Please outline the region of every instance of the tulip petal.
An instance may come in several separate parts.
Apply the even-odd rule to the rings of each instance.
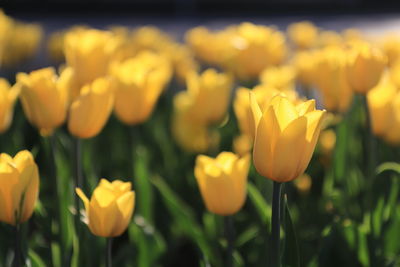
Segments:
[[[264,177],[271,178],[274,161],[273,153],[276,142],[276,140],[279,135],[279,127],[278,123],[274,110],[271,105],[264,114],[260,120],[257,129],[253,153],[253,158],[254,164],[258,172]]]
[[[99,217],[100,235],[106,237],[111,236],[112,232],[117,220],[119,219],[117,206],[116,205],[114,193],[110,190],[104,187],[97,187],[94,191],[91,200],[90,207],[90,211],[92,208]]]
[[[297,168],[302,159],[304,151],[306,141],[307,123],[307,119],[304,117],[299,117],[290,123],[287,127],[281,134],[278,138],[274,153],[275,157],[274,161],[272,179],[278,182],[284,182],[289,181],[295,179],[299,175],[297,172]]]
[[[251,114],[250,119],[251,117],[250,124],[251,124],[249,128],[250,131],[252,135],[253,140],[254,139],[256,134],[259,123],[260,120],[262,116],[262,112],[257,102],[257,100],[253,92],[251,92],[249,93],[250,103],[250,108]]]
[[[278,96],[273,97],[270,103],[273,106],[278,123],[281,132],[295,119],[298,117],[298,113],[295,106],[290,102],[287,98],[280,95],[276,95]]]
[[[84,193],[80,188],[75,188],[75,190],[78,196],[80,197],[84,204],[86,212],[88,213],[89,205],[89,200]]]
[[[12,225],[15,225],[15,212],[18,207],[14,207],[14,187],[18,184],[19,178],[19,173],[17,169],[13,165],[9,163],[0,162],[0,181],[1,183],[0,190],[2,197],[0,201],[4,201],[0,205],[3,209],[0,212],[0,220]]]
[[[38,169],[35,163],[27,166],[20,174],[20,183],[21,189],[20,187],[21,197],[23,194],[24,200],[22,205],[22,209],[20,212],[20,223],[24,222],[30,218],[34,210],[35,205],[38,197],[39,189],[39,176]]]
[[[315,100],[313,99],[311,99],[296,106],[297,111],[300,117],[307,113],[315,110]]]
[[[131,191],[129,191],[117,199],[116,203],[117,203],[118,210],[120,215],[120,219],[117,224],[113,231],[113,236],[118,236],[122,234],[126,229],[131,219],[134,210],[135,200],[135,193]]]

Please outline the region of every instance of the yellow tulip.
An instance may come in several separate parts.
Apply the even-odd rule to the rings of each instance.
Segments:
[[[287,96],[291,101],[295,102],[299,99],[297,93],[293,90],[288,90],[282,91],[264,85],[260,85],[253,88],[255,89],[240,88],[236,90],[235,98],[233,104],[235,114],[238,121],[239,127],[241,133],[249,136],[252,141],[255,135],[254,128],[255,123],[252,115],[250,110],[250,106],[249,93],[252,92],[258,104],[262,109],[269,104],[270,100],[275,96],[279,94],[283,94]]]
[[[37,201],[39,189],[39,175],[38,168],[31,153],[26,150],[24,150],[17,153],[14,158],[4,153],[0,154],[0,221],[4,222],[11,225],[16,225],[27,221],[32,215],[36,201]]]
[[[111,183],[105,179],[102,178],[89,200],[80,188],[76,188],[76,192],[84,203],[86,214],[88,221],[88,226],[91,232],[95,235],[103,237],[115,237],[120,235],[127,229],[133,213],[135,205],[135,192],[131,190],[131,182],[123,182],[119,180],[116,180]]]
[[[335,46],[331,46],[324,49],[319,52],[315,71],[315,81],[318,88],[321,89],[322,97],[322,101],[325,108],[330,111],[345,112],[349,107],[352,102],[353,96],[353,92],[349,86],[346,74],[346,65],[347,55],[344,49]]]
[[[334,31],[322,31],[319,35],[318,42],[318,46],[322,48],[334,46],[338,46],[342,45],[344,41],[341,35],[338,33]]]
[[[264,176],[277,182],[286,182],[294,179],[304,172],[311,158],[320,132],[322,119],[325,111],[315,109],[315,101],[311,100],[295,105],[290,102],[286,97],[279,95],[274,97],[268,106],[262,109],[259,106],[254,95],[250,92],[250,100],[253,117],[255,122],[255,138],[253,154],[254,165],[259,173]]]
[[[230,152],[221,152],[215,159],[204,155],[200,155],[196,158],[195,175],[203,200],[208,210],[213,213],[224,216],[231,215],[238,212],[244,204],[246,197],[247,180],[250,161],[250,155],[248,154],[241,158]]]
[[[42,135],[51,135],[54,129],[60,126],[65,121],[66,117],[68,101],[68,88],[63,87],[61,81],[56,74],[54,68],[45,68],[30,72],[29,74],[23,73],[17,73],[17,84],[16,86],[20,88],[20,96],[25,115],[26,115],[30,123],[37,127]]]
[[[231,45],[234,49],[232,57],[227,64],[228,64],[228,69],[232,70],[240,79],[244,80],[257,78],[264,69],[269,66],[281,64],[285,59],[287,55],[287,50],[285,37],[283,33],[274,28],[261,25],[255,25],[251,23],[242,23],[236,27],[236,29],[231,39]]]
[[[0,78],[0,133],[2,133],[6,131],[9,127],[11,123],[13,117],[13,113],[15,100],[16,100],[19,93],[19,90],[15,87],[10,87],[10,85],[6,79]]]
[[[252,138],[249,135],[243,134],[240,135],[234,138],[233,143],[233,149],[235,153],[241,156],[245,155],[250,152],[252,148],[253,142]]]
[[[108,72],[109,66],[116,50],[120,46],[120,41],[118,38],[114,38],[114,35],[110,32],[91,29],[79,28],[74,28],[65,35],[64,40],[64,52],[67,65],[74,69],[77,88],[72,89],[72,97],[75,98],[79,95],[79,90],[85,85],[92,82],[97,78],[105,76]]]
[[[315,44],[317,40],[318,34],[318,29],[312,22],[306,21],[301,21],[303,22],[294,23],[290,24],[287,31],[289,37],[298,49],[305,49],[312,48]]]
[[[373,133],[378,136],[385,136],[395,122],[395,114],[394,112],[395,108],[393,105],[393,101],[398,93],[398,90],[391,80],[386,78],[381,82],[374,88],[368,92],[367,96],[369,113],[370,113]]]
[[[319,141],[319,145],[322,153],[325,155],[330,156],[335,146],[336,142],[336,136],[335,131],[331,129],[326,129],[328,130],[323,130],[320,135]]]
[[[385,36],[381,43],[381,46],[388,59],[388,64],[391,65],[398,62],[400,58],[400,37],[396,33],[392,33]]]
[[[187,91],[179,93],[180,101],[185,102],[187,106],[187,112],[191,114],[193,120],[203,125],[208,124],[218,123],[223,120],[226,115],[229,102],[230,94],[232,87],[232,79],[228,74],[220,73],[213,69],[206,69],[200,76],[196,73],[191,73],[187,79]]]
[[[318,57],[316,52],[306,51],[302,51],[296,53],[293,59],[293,65],[296,70],[297,78],[301,85],[308,89],[315,83],[316,77],[316,64],[318,61]]]
[[[387,64],[387,57],[378,48],[374,47],[369,44],[365,42],[353,42],[351,47],[349,51],[348,59],[346,71],[347,77],[349,84],[354,91],[358,93],[364,94],[371,89],[377,85]]]
[[[399,146],[400,142],[400,92],[398,92],[394,97],[392,100],[390,113],[386,114],[389,116],[384,118],[384,119],[389,121],[390,124],[386,132],[382,136],[385,141],[391,144]],[[370,116],[373,117],[373,115]]]
[[[277,89],[280,90],[287,90],[294,89],[295,85],[294,84],[296,76],[296,71],[294,67],[289,65],[283,65],[285,66],[273,67],[269,67],[267,68],[261,73],[260,78],[261,83]]]
[[[68,128],[71,134],[79,138],[90,138],[97,135],[105,125],[112,111],[114,99],[113,91],[109,80],[105,78],[98,78],[90,84],[85,86],[81,89],[81,93],[79,97],[73,101],[70,108],[68,124]]]
[[[165,57],[151,52],[142,52],[136,56],[120,63],[116,63],[112,66],[111,71],[115,88],[115,102],[114,106],[115,112],[118,118],[125,123],[131,125],[137,124],[146,121],[151,114],[158,99],[163,90],[170,79],[171,75],[171,68],[169,63]]]

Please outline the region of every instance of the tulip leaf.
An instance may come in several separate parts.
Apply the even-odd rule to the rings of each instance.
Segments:
[[[282,264],[283,266],[298,267],[300,266],[300,256],[298,243],[293,223],[291,217],[287,202],[287,199],[285,195],[284,200],[284,227],[285,237],[284,242],[283,255]]]
[[[382,225],[383,221],[384,209],[384,199],[382,195],[377,202],[376,205],[376,207],[373,212],[371,218],[371,226],[372,232],[375,238],[377,238],[380,236],[381,232]]]
[[[262,195],[255,185],[249,182],[248,185],[247,190],[248,188],[249,197],[251,201],[254,205],[256,209],[256,210],[264,224],[268,224],[270,223],[271,215],[271,206],[267,203]]]
[[[258,226],[254,225],[250,226],[244,232],[239,235],[235,242],[235,246],[237,247],[241,247],[242,246],[248,242],[256,238],[259,234],[260,230]]]
[[[213,252],[209,245],[201,228],[196,222],[195,217],[193,212],[160,177],[154,177],[150,180],[159,191],[169,212],[175,220],[175,222],[178,226],[177,229],[184,232],[184,234],[191,238],[196,245],[198,245],[203,254],[206,259],[213,260],[217,260],[217,258],[213,256]]]
[[[400,164],[395,162],[387,162],[383,163],[376,168],[376,174],[378,175],[386,171],[393,171],[400,174]]]
[[[30,262],[31,266],[34,267],[45,267],[47,266],[43,260],[42,260],[38,254],[36,254],[33,250],[29,250],[28,255]]]

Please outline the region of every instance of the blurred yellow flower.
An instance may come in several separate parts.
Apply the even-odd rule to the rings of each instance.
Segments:
[[[205,125],[216,124],[220,122],[225,118],[232,88],[232,78],[230,75],[223,73],[219,73],[213,69],[206,69],[202,74],[192,73],[187,76],[187,90],[177,94],[176,98],[178,98],[179,105],[188,113],[192,120],[193,120],[200,124]]]
[[[274,66],[268,67],[264,70],[262,72],[260,76],[260,79],[261,83],[279,90],[287,90],[294,89],[295,86],[296,70],[293,66],[289,65],[284,65],[282,66]]]
[[[332,46],[338,46],[342,45],[344,41],[341,35],[338,33],[334,31],[322,31],[319,35],[318,42],[318,46],[322,48]]]
[[[353,42],[348,52],[348,59],[346,71],[347,77],[349,84],[353,90],[357,93],[366,94],[370,90],[377,85],[387,64],[387,58],[380,49],[373,46],[366,42]]]
[[[130,222],[135,206],[135,192],[131,190],[131,182],[123,182],[119,180],[116,180],[111,183],[105,179],[101,179],[89,200],[80,188],[76,188],[76,192],[84,203],[85,208],[88,221],[88,226],[93,235],[104,237],[115,237],[121,235],[127,228]]]
[[[322,131],[319,138],[319,146],[321,150],[321,152],[325,155],[330,155],[332,152],[335,146],[336,142],[336,135],[335,131],[331,129],[327,129]]]
[[[17,82],[16,87],[20,88],[20,97],[25,114],[30,123],[37,127],[42,135],[51,135],[54,129],[63,124],[66,118],[68,103],[68,88],[64,87],[61,79],[57,77],[54,68],[49,67],[33,71],[29,74],[23,73],[18,73],[16,78]]]
[[[312,180],[309,174],[304,173],[297,178],[294,183],[299,193],[304,194],[308,194],[311,188],[312,184]]]
[[[234,72],[240,80],[245,80],[254,79],[258,77],[263,70],[269,66],[282,64],[287,55],[287,48],[284,34],[274,28],[261,25],[257,25],[246,22],[237,26],[231,38],[231,45],[234,49],[232,57],[227,64],[228,69]]]
[[[273,180],[277,182],[285,182],[293,180],[303,173],[308,165],[314,150],[320,132],[322,119],[325,111],[315,109],[315,101],[311,100],[295,105],[290,102],[286,97],[280,95],[276,96],[271,100],[270,104],[262,109],[258,104],[253,93],[250,93],[251,109],[255,123],[255,131],[256,133],[253,152],[253,158],[254,164],[258,172],[265,177]]]
[[[346,74],[346,64],[347,56],[346,52],[343,48],[332,46],[324,49],[319,52],[316,65],[315,76],[316,85],[320,90],[322,94],[322,101],[325,108],[330,111],[340,112],[344,112],[348,109],[352,102],[353,96],[353,92],[349,86]]]
[[[400,57],[400,36],[395,33],[393,33],[385,36],[381,41],[381,46],[388,59],[388,64],[391,65],[399,61]]]
[[[247,189],[247,180],[250,161],[250,155],[248,154],[241,158],[231,152],[221,152],[215,159],[204,155],[200,155],[196,158],[195,175],[204,203],[209,211],[216,214],[225,216],[234,214],[238,212],[245,202]]]
[[[4,153],[0,154],[0,221],[4,222],[11,225],[16,225],[27,221],[31,216],[33,212],[35,204],[37,200],[39,191],[39,175],[38,168],[31,153],[26,150],[24,150],[17,153],[13,158],[7,154]]]
[[[2,133],[6,131],[9,127],[11,123],[13,116],[14,109],[14,105],[19,93],[19,91],[17,87],[11,87],[7,80],[3,78],[0,78],[0,133]]]
[[[64,40],[64,51],[67,65],[73,68],[75,73],[76,87],[71,90],[71,95],[73,99],[79,96],[79,90],[85,85],[92,82],[97,78],[102,77],[108,74],[109,66],[117,48],[120,46],[120,40],[114,36],[111,32],[97,30],[93,29],[77,28],[67,33]]]
[[[296,71],[296,77],[300,84],[306,88],[304,89],[309,89],[315,82],[317,78],[316,76],[317,70],[316,66],[318,61],[318,53],[313,51],[301,51],[295,53],[293,60],[293,66]]]
[[[114,96],[110,80],[105,78],[98,78],[91,83],[82,87],[80,96],[73,101],[70,108],[68,122],[68,128],[71,134],[79,138],[90,138],[96,136],[104,127],[112,111],[114,100]]]
[[[233,149],[235,153],[241,156],[243,156],[250,152],[252,148],[253,142],[252,138],[249,135],[243,134],[240,135],[234,138],[233,143]]]
[[[113,78],[113,85],[115,88],[115,101],[114,106],[115,112],[118,118],[125,123],[131,125],[137,124],[146,121],[151,114],[160,95],[171,77],[171,67],[168,60],[164,57],[155,53],[146,51],[142,51],[136,56],[119,63],[112,64],[111,69],[111,74]]]
[[[313,47],[316,43],[318,35],[318,29],[312,22],[306,21],[301,21],[303,22],[299,22],[290,24],[287,30],[288,35],[290,39],[295,45],[297,48],[302,49],[308,49]]]
[[[371,118],[372,129],[375,135],[383,137],[389,132],[391,127],[396,124],[395,111],[396,108],[393,104],[397,94],[399,94],[398,90],[391,80],[385,77],[378,85],[368,92],[367,96],[368,104],[369,111]]]

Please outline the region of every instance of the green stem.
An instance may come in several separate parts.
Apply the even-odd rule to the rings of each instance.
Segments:
[[[84,191],[84,188],[82,188],[82,179],[81,146],[81,140],[78,138],[74,138],[74,160],[75,158],[74,165],[74,178],[75,176],[74,183],[74,188],[80,188]],[[75,232],[76,236],[80,239],[84,239],[81,236],[80,212],[80,200],[77,194],[75,192],[74,197],[75,211],[76,211],[74,216]],[[79,255],[79,250],[75,252]]]
[[[226,266],[228,267],[232,267],[233,265],[233,258],[234,242],[235,234],[233,221],[233,217],[231,216],[225,216],[224,218],[225,234],[227,242],[226,261]]]
[[[105,261],[106,267],[112,267],[112,239],[110,236],[108,239],[107,237],[106,246],[106,250],[105,257],[106,255]]]
[[[274,181],[273,184],[273,190],[272,211],[272,215],[271,244],[272,242],[271,250],[271,266],[274,267],[279,267],[280,265],[280,223],[281,201],[281,191],[282,183],[279,183]]]
[[[375,174],[376,162],[376,144],[373,132],[371,118],[368,106],[367,96],[365,94],[363,97],[363,103],[366,116],[367,138],[367,149],[366,153],[367,159],[366,173],[368,178],[371,183],[374,178]]]
[[[58,220],[57,224],[58,226],[58,230],[57,237],[60,245],[61,251],[65,251],[66,247],[62,236],[62,226],[63,228],[62,221],[62,216],[60,210],[62,207],[60,203],[59,190],[58,191],[60,180],[59,182],[59,177],[57,176],[56,155],[57,152],[56,147],[56,133],[54,132],[49,138],[50,147],[49,150],[49,156],[48,156],[51,180],[53,184],[53,188],[54,200],[56,203],[55,213],[56,217]],[[65,252],[64,256],[64,260],[66,259],[67,255]]]
[[[22,258],[21,247],[21,226],[20,224],[16,224],[15,227],[15,247],[14,254],[13,267],[18,267],[22,266],[21,262]]]

